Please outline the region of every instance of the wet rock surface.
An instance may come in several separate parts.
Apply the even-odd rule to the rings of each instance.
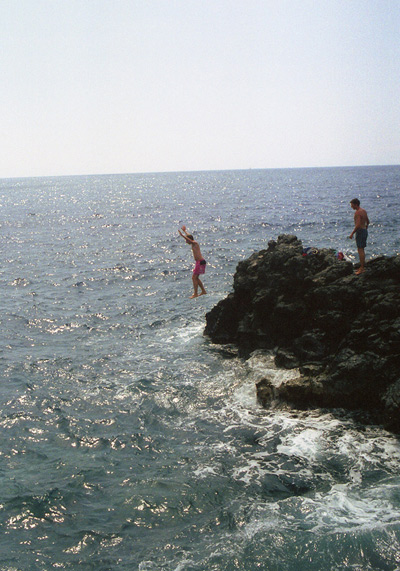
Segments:
[[[207,314],[205,333],[217,344],[235,344],[243,356],[259,348],[274,351],[276,365],[283,368],[299,368],[299,377],[275,386],[266,378],[257,385],[258,396],[264,407],[277,400],[299,408],[314,406],[367,411],[391,430],[400,433],[400,256],[375,258],[367,262],[365,273],[356,276],[352,262],[337,259],[334,250],[312,248],[307,255],[300,240],[291,235],[283,235],[268,244],[268,249],[260,251],[238,264],[234,278],[233,291]]]

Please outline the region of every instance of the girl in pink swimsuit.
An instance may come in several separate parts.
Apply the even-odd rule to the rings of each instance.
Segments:
[[[178,233],[184,238],[187,244],[191,245],[193,254],[195,261],[195,267],[193,271],[192,277],[194,292],[192,296],[189,297],[193,298],[198,297],[207,293],[199,276],[205,273],[206,262],[201,253],[199,244],[194,240],[192,235],[188,234],[186,231],[186,227],[182,225],[183,234],[179,228]],[[200,295],[197,291],[200,286]]]

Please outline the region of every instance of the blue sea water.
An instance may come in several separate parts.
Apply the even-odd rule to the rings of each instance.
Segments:
[[[296,234],[306,246],[331,247],[357,261],[355,243],[347,238],[353,227],[350,199],[359,197],[371,220],[366,257],[399,254],[400,167],[377,167],[265,170],[67,177],[0,180],[1,277],[0,344],[0,567],[1,571],[70,570],[267,571],[400,570],[400,450],[398,438],[377,426],[364,426],[342,411],[318,411],[263,410],[256,402],[255,382],[267,372],[280,379],[296,373],[275,369],[271,356],[257,351],[244,361],[228,348],[218,347],[203,336],[205,314],[230,291],[236,264],[282,233]],[[178,235],[177,228],[184,223],[199,242],[208,263],[204,282],[209,294],[191,301],[191,250]]]

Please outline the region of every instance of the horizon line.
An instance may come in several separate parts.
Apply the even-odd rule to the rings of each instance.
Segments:
[[[192,169],[182,170],[141,171],[123,172],[85,173],[75,174],[58,174],[36,175],[8,176],[0,177],[0,180],[29,179],[50,178],[77,177],[111,176],[150,175],[172,174],[224,172],[240,172],[253,171],[276,170],[290,170],[319,169],[359,168],[392,167],[400,166],[400,163],[386,163],[382,164],[362,164],[356,165],[352,164],[346,165],[306,166],[284,167],[258,167],[238,168],[206,169],[190,170]]]

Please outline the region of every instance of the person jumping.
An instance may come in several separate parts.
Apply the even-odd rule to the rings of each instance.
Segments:
[[[198,297],[207,293],[199,276],[205,274],[206,265],[206,261],[203,257],[201,253],[199,244],[194,239],[192,235],[187,233],[185,226],[182,226],[182,231],[178,229],[179,234],[184,238],[187,244],[191,245],[192,250],[195,262],[195,266],[193,272],[192,277],[194,292],[190,299]],[[201,292],[199,295],[198,291],[199,286]]]

